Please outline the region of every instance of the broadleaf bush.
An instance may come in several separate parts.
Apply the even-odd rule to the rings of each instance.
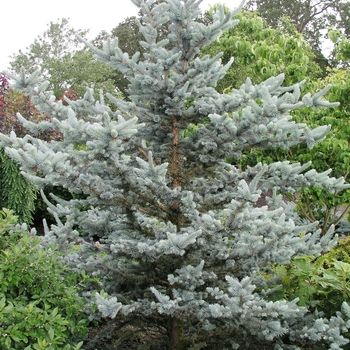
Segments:
[[[277,265],[273,267],[273,275],[277,275],[281,278],[283,287],[271,294],[271,300],[277,300],[283,298],[290,300],[299,299],[299,305],[303,306],[307,305],[325,317],[330,317],[334,314],[334,310],[340,310],[344,302],[350,302],[350,236],[344,239],[340,239],[338,245],[326,253],[317,258],[307,255],[295,258],[287,265]],[[321,343],[314,349],[325,349],[327,344]],[[350,345],[348,343],[343,349],[350,349]],[[350,338],[350,333],[348,333],[346,338]]]
[[[84,311],[84,300],[78,296],[80,284],[84,283],[82,275],[74,274],[57,261],[58,253],[53,249],[44,249],[40,244],[39,238],[35,236],[34,232],[28,232],[25,224],[21,225],[17,224],[17,218],[11,210],[3,209],[0,214],[0,348],[5,350],[9,349],[22,350],[43,349],[47,350],[62,349],[68,350],[73,349],[79,349],[82,345],[82,340],[87,336],[88,326],[88,321]]]

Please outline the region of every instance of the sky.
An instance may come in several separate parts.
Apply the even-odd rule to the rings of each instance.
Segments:
[[[89,29],[88,39],[92,39],[103,30],[109,32],[127,17],[137,15],[138,9],[130,0],[61,0],[52,2],[45,0],[17,0],[13,1],[7,0],[2,2],[1,7],[1,15],[2,29],[0,33],[0,71],[6,70],[9,66],[10,56],[17,53],[21,50],[25,52],[27,47],[34,42],[35,38],[42,35],[48,27],[48,24],[62,18],[69,18],[70,26],[76,29]],[[203,0],[201,7],[203,11],[216,3],[220,3],[224,4],[231,9],[235,9],[240,4],[241,0]]]

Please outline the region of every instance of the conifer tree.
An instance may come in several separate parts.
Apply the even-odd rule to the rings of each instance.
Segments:
[[[132,0],[140,9],[143,16],[139,28],[145,39],[140,44],[146,49],[141,62],[138,53],[130,57],[119,49],[117,40],[107,41],[101,50],[86,42],[97,58],[123,73],[129,81],[129,102],[119,100],[109,94],[95,102],[92,90],[87,90],[84,98],[76,101],[56,102],[46,83],[40,83],[40,73],[17,76],[15,87],[30,95],[38,110],[51,116],[51,120],[36,124],[19,117],[32,134],[44,130],[59,130],[63,136],[62,140],[47,143],[32,136],[1,135],[1,141],[8,155],[20,162],[25,175],[40,188],[50,185],[60,185],[84,196],[68,201],[55,197],[46,200],[50,211],[56,218],[57,224],[47,228],[43,244],[55,243],[66,254],[65,263],[77,270],[83,270],[101,280],[100,290],[86,292],[91,298],[90,318],[112,318],[114,326],[119,328],[113,346],[152,349],[309,349],[314,343],[325,344],[335,350],[348,342],[342,335],[350,326],[350,307],[346,304],[329,320],[314,310],[299,306],[297,300],[271,299],[272,292],[278,283],[278,276],[270,275],[274,264],[288,264],[291,258],[305,254],[317,256],[335,246],[336,240],[331,229],[321,237],[314,224],[300,220],[292,203],[284,201],[284,194],[310,185],[334,191],[348,187],[343,180],[330,177],[328,172],[318,173],[310,168],[311,164],[296,164],[281,162],[265,165],[260,163],[243,171],[226,159],[239,159],[243,150],[254,148],[288,147],[303,142],[311,147],[325,137],[330,127],[322,126],[312,130],[291,120],[290,111],[303,107],[333,107],[322,98],[327,89],[312,95],[300,96],[302,83],[283,87],[283,75],[273,77],[255,86],[249,79],[239,88],[224,95],[214,89],[233,61],[222,67],[219,55],[199,57],[200,50],[236,24],[233,11],[226,14],[220,6],[208,26],[195,20],[200,13],[198,0]],[[168,25],[167,39],[158,40],[158,31]]]
[[[34,203],[36,196],[36,191],[35,186],[21,175],[18,164],[7,156],[2,148],[0,148],[0,208],[7,208],[15,211],[21,221],[31,225],[33,219]],[[4,74],[0,72],[0,132],[4,133],[8,133],[14,125],[8,120],[11,120],[11,116],[9,112],[9,96],[14,93],[9,88],[9,83],[8,78]]]

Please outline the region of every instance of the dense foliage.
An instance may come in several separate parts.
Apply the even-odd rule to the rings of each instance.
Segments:
[[[317,79],[321,74],[321,68],[314,62],[315,57],[310,46],[296,30],[292,25],[287,32],[284,28],[278,28],[274,29],[268,26],[265,20],[254,12],[248,11],[243,11],[236,16],[240,21],[238,25],[233,29],[224,32],[219,39],[206,47],[201,54],[209,54],[213,57],[223,51],[222,61],[225,65],[233,57],[234,61],[223,78],[218,82],[217,89],[222,92],[226,89],[228,91],[232,88],[239,88],[245,81],[249,76],[253,83],[257,83],[270,77],[283,73],[285,74],[285,85],[292,85],[301,81],[306,78],[309,82]]]
[[[315,145],[311,150],[304,145],[298,145],[287,150],[278,149],[272,150],[249,150],[239,162],[243,167],[254,164],[259,161],[267,163],[286,160],[303,163],[312,162],[314,168],[320,172],[326,172],[331,168],[334,176],[342,176],[347,180],[349,176],[350,153],[348,137],[350,131],[349,119],[350,107],[348,99],[350,84],[348,69],[336,69],[329,72],[329,76],[324,79],[309,85],[315,90],[323,88],[329,84],[333,85],[326,96],[332,102],[339,102],[339,106],[331,109],[302,109],[293,112],[293,119],[298,122],[304,122],[311,126],[315,127],[326,124],[331,125],[331,129],[324,141]],[[347,222],[350,206],[350,194],[349,190],[332,193],[315,187],[310,187],[289,194],[288,198],[296,203],[299,213],[310,221],[317,222],[323,233],[327,232],[331,225],[339,225],[339,231],[343,233],[349,233],[349,226]]]
[[[19,166],[12,160],[0,148],[0,207],[6,207],[15,211],[21,221],[29,224],[32,223],[32,217],[34,209],[34,204],[36,197],[36,190],[34,186],[20,174]],[[30,119],[34,120],[40,116],[35,111],[35,109],[30,102],[29,97],[25,96],[21,93],[17,92],[10,88],[8,77],[0,72],[0,131],[7,134],[16,129],[18,136],[24,136],[25,132],[22,124],[16,119],[16,112],[19,111],[26,115]]]
[[[350,41],[346,36],[341,30],[335,30],[331,27],[328,32],[328,37],[332,40],[334,44],[336,44],[335,50],[336,58],[342,61],[346,61],[347,62],[347,64],[350,59]]]
[[[350,29],[350,3],[346,0],[325,0],[321,1],[315,0],[250,0],[247,4],[248,8],[257,10],[260,15],[267,20],[268,24],[275,28],[283,26],[283,18],[290,18],[299,33],[301,33],[313,48],[317,56],[318,61],[325,69],[330,62],[323,54],[323,44],[327,33],[327,29],[331,27],[341,31],[348,36],[350,35],[349,27]]]
[[[277,287],[270,297],[273,300],[284,298],[291,300],[298,298],[300,305],[308,305],[309,307],[325,317],[331,317],[335,311],[339,309],[344,301],[350,302],[350,288],[349,284],[350,262],[349,250],[350,246],[350,237],[340,240],[337,246],[328,253],[316,258],[307,255],[293,259],[290,265],[280,265],[272,267],[272,273],[281,276],[282,282],[282,288]],[[324,341],[320,341],[313,349],[324,349],[328,347]],[[350,349],[350,345],[348,343],[343,349]],[[350,335],[348,332],[347,336],[349,339]]]
[[[114,28],[111,33],[103,32],[93,41],[95,46],[102,47],[103,43],[109,38],[118,38],[119,45],[123,52],[127,52],[130,56],[134,55],[136,52],[140,52],[141,56],[145,49],[139,44],[142,39],[142,35],[139,31],[137,25],[137,17],[128,17]],[[125,97],[129,96],[128,95],[127,90],[128,82],[124,75],[120,72],[111,70],[113,71],[114,81],[115,84]]]
[[[50,250],[43,250],[37,237],[28,231],[25,225],[17,225],[17,218],[9,211],[4,209],[0,214],[0,347],[5,350],[34,350],[79,349],[83,343],[74,346],[87,335],[87,318],[82,311],[84,307],[83,299],[77,296],[79,290],[78,283],[83,283],[83,278],[77,276],[70,272],[59,263],[57,253]]]
[[[64,93],[70,89],[77,92],[79,96],[83,95],[87,87],[93,87],[96,91],[98,96],[99,89],[103,89],[107,91],[113,92],[115,88],[113,71],[99,62],[92,60],[92,53],[84,49],[77,39],[75,35],[86,35],[88,30],[77,30],[70,27],[68,19],[62,19],[56,23],[50,22],[49,27],[42,35],[35,39],[26,51],[20,50],[18,54],[13,55],[13,59],[10,63],[12,72],[18,72],[23,68],[30,73],[40,69],[44,77],[49,81],[50,87],[53,91],[57,99],[60,99]]]
[[[20,172],[19,166],[4,153],[3,150],[0,150],[0,207],[5,207],[14,211],[18,216],[20,221],[32,225],[34,212],[38,213],[42,203],[37,196],[37,191],[31,182],[24,178]],[[24,116],[26,120],[36,122],[45,121],[48,117],[39,113],[31,102],[29,97],[18,91],[10,87],[8,77],[4,74],[0,74],[0,79],[1,83],[0,90],[0,111],[1,115],[0,122],[0,131],[8,135],[13,130],[18,137],[23,137],[29,133],[18,118],[17,112]],[[47,131],[37,130],[34,135],[43,140],[49,141],[61,138],[60,133],[55,131]],[[72,99],[77,97],[68,90],[64,95],[68,96]]]
[[[338,245],[329,252],[316,259],[311,256],[305,256],[294,259],[290,265],[284,266],[276,266],[274,273],[282,275],[283,287],[274,297],[276,297],[279,293],[283,293],[283,297],[292,300],[299,297],[301,305],[308,305],[325,313],[326,317],[330,317],[334,311],[339,309],[344,301],[350,301],[350,287],[348,281],[350,270],[349,243],[349,237],[340,241]]]
[[[349,177],[350,155],[350,150],[348,141],[348,137],[350,130],[350,121],[349,119],[350,107],[348,96],[350,89],[350,82],[348,70],[333,70],[328,77],[319,83],[319,89],[328,84],[333,84],[327,96],[330,101],[337,101],[341,104],[332,110],[312,111],[311,113],[304,110],[294,115],[297,121],[304,121],[313,126],[327,124],[332,126],[331,131],[325,141],[315,146],[312,150],[307,152],[302,148],[295,149],[290,155],[289,159],[293,159],[301,162],[312,161],[315,168],[319,171],[325,171],[329,168],[333,169],[333,173],[337,176],[343,176],[347,179]],[[350,206],[350,194],[349,190],[332,195],[314,188],[310,190],[302,192],[299,198],[294,198],[299,204],[300,209],[313,220],[320,220],[324,233],[331,224],[338,224],[341,219],[347,219],[348,213]]]

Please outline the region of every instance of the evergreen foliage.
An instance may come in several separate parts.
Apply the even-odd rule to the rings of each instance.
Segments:
[[[20,172],[19,165],[6,155],[3,150],[0,150],[0,207],[7,207],[13,210],[18,216],[21,221],[31,224],[33,217],[34,205],[37,194],[36,188],[32,183],[22,176]]]
[[[22,176],[18,165],[4,153],[4,149],[0,149],[0,208],[5,207],[14,210],[18,216],[20,221],[28,224],[32,224],[32,217],[34,209],[34,203],[37,192],[34,185]],[[35,114],[28,98],[10,88],[8,78],[2,73],[0,73],[0,132],[8,134],[11,130],[16,129],[18,136],[24,136],[23,128],[22,124],[16,122],[15,113],[11,108],[25,112],[27,118],[35,118]]]
[[[292,259],[307,254],[316,257],[332,248],[336,243],[332,227],[322,236],[314,223],[299,219],[294,204],[283,200],[284,195],[312,185],[333,192],[348,188],[343,178],[329,178],[329,172],[318,173],[310,168],[311,163],[302,164],[285,161],[265,165],[260,163],[242,170],[226,161],[228,157],[239,160],[244,150],[255,148],[287,148],[302,142],[311,148],[326,137],[329,125],[310,129],[304,124],[292,122],[290,114],[294,109],[337,106],[322,99],[329,87],[301,97],[301,83],[283,87],[283,74],[254,85],[249,78],[240,88],[219,94],[214,88],[230,67],[232,60],[222,67],[219,55],[198,57],[201,49],[218,38],[222,32],[236,25],[235,12],[225,13],[221,6],[213,16],[213,23],[208,25],[198,21],[200,0],[167,0],[162,2],[133,0],[143,13],[139,29],[144,38],[141,45],[145,48],[142,61],[137,53],[131,57],[119,49],[117,39],[107,41],[100,49],[86,42],[97,58],[128,77],[130,102],[120,100],[107,93],[107,98],[117,107],[114,111],[102,98],[95,102],[92,90],[88,90],[82,100],[57,102],[38,72],[27,77],[23,71],[17,78],[15,87],[28,94],[40,112],[52,118],[38,125],[19,117],[30,131],[55,130],[63,134],[63,139],[49,143],[28,135],[22,138],[0,134],[1,142],[8,155],[20,162],[25,175],[40,188],[50,185],[60,185],[76,193],[83,193],[85,198],[66,201],[53,195],[54,204],[46,202],[57,223],[47,228],[43,244],[56,243],[65,255],[64,261],[74,269],[101,279],[101,290],[88,290],[84,297],[91,298],[90,318],[112,318],[119,331],[115,333],[117,347],[156,349],[310,349],[315,343],[324,342],[332,349],[339,349],[349,341],[341,334],[350,328],[350,308],[346,303],[328,319],[293,300],[271,300],[279,276],[269,274],[272,266],[288,264]],[[168,25],[167,39],[158,40],[158,31],[162,31]]]
[[[347,180],[349,176],[350,152],[348,137],[350,130],[350,122],[348,117],[350,112],[350,106],[348,97],[350,89],[349,69],[335,69],[329,72],[329,76],[324,79],[317,84],[320,89],[330,84],[333,86],[326,95],[330,102],[339,101],[339,106],[331,110],[314,110],[310,112],[303,110],[296,112],[294,116],[296,121],[306,121],[310,126],[316,127],[322,124],[328,124],[332,127],[324,142],[318,144],[311,150],[307,152],[304,147],[299,146],[293,149],[289,160],[293,159],[302,162],[306,162],[312,160],[315,168],[319,171],[324,171],[332,167],[334,176],[342,176]],[[299,198],[293,198],[298,204],[301,211],[308,216],[311,220],[315,219],[320,221],[324,233],[331,224],[337,225],[343,219],[347,219],[349,214],[350,204],[350,190],[336,192],[332,195],[320,189],[311,188],[307,190],[302,191]]]
[[[253,165],[260,161],[268,163],[284,160],[303,163],[312,161],[313,166],[317,171],[322,172],[332,169],[332,174],[337,177],[343,176],[347,180],[349,176],[350,150],[348,139],[350,131],[350,123],[347,117],[350,113],[349,95],[350,87],[349,69],[335,69],[328,71],[330,76],[308,85],[312,90],[317,91],[331,84],[331,88],[325,97],[331,102],[340,102],[338,107],[330,109],[300,109],[293,111],[293,119],[297,122],[305,122],[311,127],[316,127],[326,124],[331,125],[331,130],[324,141],[315,145],[311,150],[304,144],[299,144],[287,150],[276,149],[272,150],[249,150],[240,160],[241,166]],[[302,189],[288,195],[289,200],[295,202],[300,215],[311,221],[318,221],[318,226],[325,234],[331,225],[337,225],[338,232],[349,234],[349,224],[345,219],[349,219],[350,201],[350,190],[332,192],[319,188],[311,187]]]
[[[101,32],[97,38],[93,42],[96,47],[102,48],[104,42],[109,38],[114,38],[118,37],[118,46],[123,52],[127,52],[130,56],[134,55],[136,52],[140,52],[140,58],[144,50],[140,43],[142,39],[142,35],[138,29],[137,23],[137,18],[133,16],[132,17],[128,17],[122,22],[112,29],[111,33]],[[116,70],[112,70],[114,73],[114,81],[119,91],[121,91],[123,95],[127,97],[126,91],[128,86],[128,81],[121,72]]]

